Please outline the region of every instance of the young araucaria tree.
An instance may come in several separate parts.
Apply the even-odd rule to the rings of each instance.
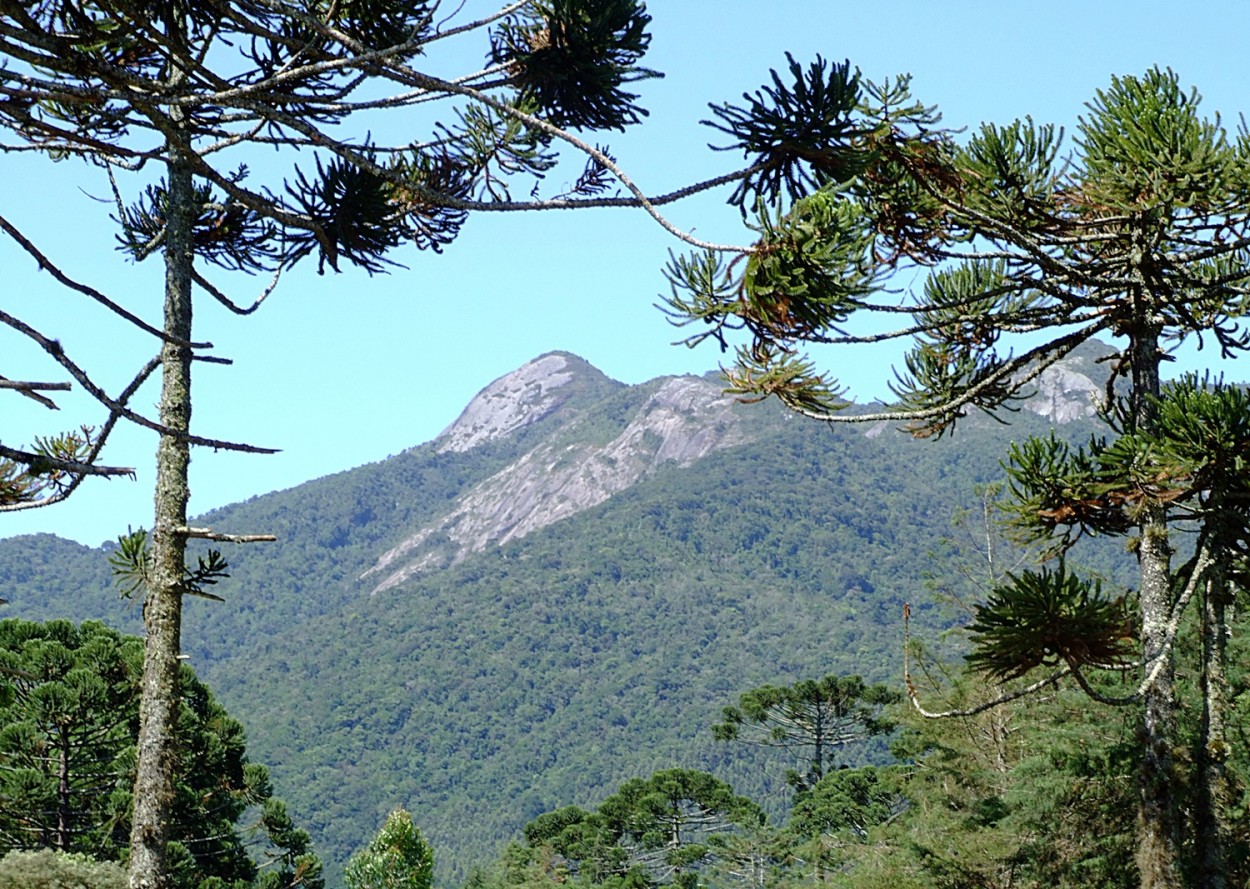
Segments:
[[[1115,429],[1125,435],[1150,436],[1159,431],[1160,366],[1180,341],[1196,336],[1227,357],[1245,350],[1249,342],[1234,320],[1244,312],[1250,272],[1250,139],[1229,136],[1218,121],[1200,116],[1198,94],[1184,90],[1174,72],[1154,69],[1139,77],[1118,77],[1088,105],[1072,150],[1063,149],[1062,133],[1029,120],[983,126],[965,139],[921,125],[914,138],[898,139],[897,108],[908,108],[905,90],[871,87],[846,74],[835,87],[847,94],[840,125],[827,140],[790,143],[789,151],[811,162],[808,195],[788,205],[765,187],[742,206],[758,215],[756,249],[744,259],[728,261],[711,250],[672,259],[670,307],[678,321],[708,324],[691,341],[712,337],[728,347],[733,329],[742,330],[731,384],[748,399],[775,395],[792,408],[820,420],[906,420],[916,436],[942,435],[972,408],[995,412],[1022,394],[1043,370],[1092,337],[1112,337],[1120,350],[1112,362],[1106,409]],[[1133,528],[1140,574],[1135,625],[1139,643],[1142,758],[1138,856],[1144,888],[1180,886],[1183,808],[1175,787],[1176,709],[1171,644],[1177,598],[1193,574],[1172,570],[1167,502],[1145,496],[1119,518]],[[803,354],[808,345],[879,342],[893,337],[913,341],[895,390],[900,404],[886,413],[846,415],[839,385]],[[796,69],[793,86],[776,83],[742,107],[718,108],[718,127],[749,153],[774,144],[758,110],[784,93],[795,106],[836,88]],[[920,293],[886,291],[884,277],[906,263],[928,270]],[[1055,597],[1081,596],[1058,571],[1036,576]],[[847,178],[819,176],[834,157]]]
[[[390,252],[405,243],[440,252],[475,212],[608,207],[639,207],[695,247],[712,248],[673,229],[656,208],[704,189],[735,183],[740,193],[792,197],[808,178],[806,153],[768,149],[748,166],[668,195],[648,197],[620,170],[612,157],[576,133],[624,129],[645,116],[631,84],[658,74],[642,66],[650,18],[639,0],[518,0],[477,18],[429,0],[0,0],[0,148],[91,164],[117,201],[113,214],[124,251],[136,262],[160,257],[166,271],[161,321],[148,324],[97,290],[65,276],[52,257],[2,219],[0,228],[62,284],[103,303],[153,336],[155,357],[139,356],[134,382],[119,394],[107,394],[51,337],[5,313],[0,321],[36,343],[104,407],[111,424],[121,418],[155,431],[158,442],[154,521],[149,536],[127,537],[116,564],[131,589],[142,592],[147,637],[130,869],[132,887],[168,886],[165,852],[171,800],[182,596],[203,592],[226,568],[218,553],[190,568],[185,562],[188,537],[235,541],[237,536],[188,527],[188,463],[192,446],[258,451],[263,449],[192,433],[192,368],[197,361],[223,361],[193,335],[193,306],[206,300],[243,316],[255,310],[291,265],[314,256],[320,270],[355,266],[371,274],[391,267]],[[30,471],[3,500],[40,498],[31,485],[53,480],[57,496],[97,465],[102,433],[39,450],[0,450],[17,469],[0,468],[0,482]],[[801,108],[775,107],[764,124],[781,135],[793,128],[795,145],[838,135],[841,94]],[[486,58],[476,70],[447,72],[426,61],[426,48],[479,40],[459,57]],[[136,388],[158,370],[161,384],[157,416],[149,417],[127,405]],[[236,273],[272,275],[257,298],[239,301],[225,280]],[[543,192],[543,175],[569,159],[577,166],[568,192]],[[27,381],[17,391],[40,399],[46,384]],[[278,176],[248,174],[262,157],[265,172],[288,165]],[[402,130],[392,145],[368,134]],[[818,162],[821,181],[837,171]],[[518,180],[529,198],[512,198]]]

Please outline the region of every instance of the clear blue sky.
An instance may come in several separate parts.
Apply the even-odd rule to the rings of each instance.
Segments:
[[[477,217],[443,256],[407,250],[396,256],[409,269],[371,278],[355,271],[318,278],[312,263],[291,274],[256,316],[236,319],[206,299],[200,303],[196,332],[235,364],[197,368],[194,427],[202,435],[282,448],[269,457],[195,451],[192,480],[194,513],[386,457],[436,436],[483,385],[540,354],[558,348],[579,354],[616,379],[635,384],[659,375],[710,370],[720,358],[709,346],[692,352],[671,344],[678,334],[653,306],[664,285],[659,271],[673,240],[639,212],[595,211],[576,214]],[[651,118],[631,133],[606,139],[622,164],[647,192],[656,193],[728,168],[731,159],[705,149],[717,134],[698,125],[709,101],[731,101],[764,83],[789,49],[798,59],[848,59],[872,80],[911,71],[917,97],[940,106],[947,124],[956,127],[1026,116],[1072,128],[1086,101],[1115,74],[1136,74],[1155,64],[1172,67],[1233,125],[1250,106],[1250,85],[1244,75],[1245,35],[1250,32],[1250,5],[1239,2],[1024,2],[768,0],[652,0],[654,44],[646,62],[668,76],[640,84]],[[0,210],[71,274],[100,288],[149,320],[159,319],[159,269],[129,266],[113,248],[108,206],[88,197],[107,195],[107,185],[79,165],[0,154]],[[0,306],[58,336],[113,392],[128,379],[142,341],[121,335],[112,318],[61,289],[8,241],[0,242]],[[154,436],[126,429],[107,454],[108,462],[137,467],[138,481],[89,481],[66,505],[0,515],[0,537],[46,530],[93,545],[149,522]],[[0,442],[20,447],[36,434],[98,421],[98,410],[70,397],[56,415],[0,392]],[[671,209],[674,222],[711,240],[743,241],[737,216],[718,195]],[[859,399],[885,395],[889,356],[852,355],[835,371]],[[23,340],[0,329],[0,373],[14,378],[60,378]],[[243,302],[263,284],[236,280],[232,292]],[[134,402],[149,412],[157,397],[151,385]]]

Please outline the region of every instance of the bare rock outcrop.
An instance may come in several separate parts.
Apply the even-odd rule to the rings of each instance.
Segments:
[[[605,446],[591,445],[572,433],[546,441],[464,494],[441,520],[418,530],[382,556],[362,577],[375,579],[374,593],[390,588],[426,570],[453,565],[471,553],[512,541],[598,504],[633,485],[668,461],[686,467],[713,451],[747,441],[742,424],[735,414],[735,400],[724,395],[718,385],[698,377],[664,378],[618,435]],[[453,425],[455,448],[465,448],[506,428],[519,429],[536,410],[548,410],[550,391],[562,385],[560,365],[553,361],[533,370],[529,385],[517,385],[510,374],[507,387],[492,383],[476,401],[483,402],[473,419]],[[530,398],[531,410],[511,410],[503,405],[503,391]],[[496,405],[499,409],[484,413],[483,408]]]
[[[596,506],[636,484],[668,462],[685,468],[719,449],[747,442],[750,437],[738,405],[715,381],[696,377],[667,377],[648,384],[646,399],[625,417],[595,409],[619,387],[576,356],[550,352],[485,387],[434,443],[438,453],[466,452],[485,443],[510,437],[551,416],[551,433],[537,436],[533,445],[504,468],[461,493],[440,518],[412,530],[362,574],[375,593],[391,588],[420,573],[454,565],[473,553],[518,540],[531,533]],[[1102,387],[1083,371],[1094,366],[1078,355],[1049,368],[1032,383],[1033,393],[1023,405],[1058,425],[1094,415]],[[877,422],[864,431],[871,438],[896,424]]]
[[[1095,416],[1097,407],[1104,394],[1101,386],[1088,376],[1064,365],[1060,362],[1044,371],[1035,382],[1036,393],[1024,402],[1024,407],[1034,413],[1047,418],[1057,425]]]
[[[454,423],[441,433],[437,440],[436,449],[439,453],[467,451],[485,442],[506,436],[551,414],[563,404],[567,395],[566,387],[575,377],[570,365],[572,357],[561,353],[550,353],[534,360],[490,384],[471,401]]]

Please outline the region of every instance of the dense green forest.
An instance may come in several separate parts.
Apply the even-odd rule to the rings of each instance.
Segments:
[[[717,740],[712,732],[724,709],[751,688],[850,674],[901,690],[904,603],[911,603],[911,630],[947,669],[957,669],[962,642],[944,631],[969,622],[965,604],[984,595],[980,487],[1002,479],[1001,457],[1009,443],[1051,428],[1046,419],[1023,410],[1008,425],[973,415],[952,440],[916,441],[882,425],[826,428],[768,408],[740,406],[749,440],[686,465],[662,464],[632,487],[577,515],[375,594],[360,576],[383,550],[448,510],[455,499],[545,442],[604,444],[625,427],[658,384],[622,388],[584,367],[562,408],[532,426],[462,453],[440,453],[435,441],[371,465],[238,504],[205,519],[245,532],[275,532],[279,542],[226,551],[233,577],[216,588],[227,602],[189,602],[186,641],[190,662],[247,732],[249,756],[268,767],[297,824],[309,830],[333,887],[348,856],[363,846],[397,805],[407,808],[435,849],[439,884],[512,879],[494,863],[531,820],[573,804],[589,811],[627,783],[671,768],[711,773],[757,805],[779,831],[795,798],[785,775],[803,764],[776,752]],[[1120,763],[1123,717],[1064,696],[971,723],[905,730],[840,747],[836,766],[886,769],[870,780],[888,788],[884,846],[853,844],[838,856],[871,857],[894,842],[914,851],[919,874],[949,853],[916,853],[923,806],[947,812],[930,794],[956,793],[969,808],[1007,806],[972,843],[1025,857],[1044,812],[1010,803],[1038,796],[1011,781],[1020,769],[1033,783],[1047,761],[1062,760],[1049,806],[1071,806],[1072,781],[1093,781],[1106,763]],[[10,616],[94,618],[134,631],[138,608],[111,588],[106,552],[43,536],[0,541],[0,582]],[[1131,585],[1131,566],[1121,546],[1085,548],[1079,557],[1113,584]],[[1119,861],[1127,825],[1108,816],[1108,861]],[[980,739],[995,719],[1013,726],[997,752]],[[1113,781],[1088,802],[1113,813],[1119,810]],[[1055,427],[1074,443],[1089,437],[1088,421]],[[998,556],[1015,566],[1006,544]]]
[[[76,311],[0,320],[58,376],[0,380],[42,410],[82,400],[99,424],[77,423],[0,446],[0,511],[53,506],[89,477],[135,476],[104,456],[115,427],[135,425],[157,434],[151,527],[130,529],[96,552],[37,537],[0,545],[0,593],[15,618],[0,623],[0,880],[116,880],[119,861],[134,889],[432,889],[434,880],[471,889],[865,886],[1230,888],[1250,877],[1244,661],[1238,607],[1250,580],[1250,393],[1202,371],[1165,379],[1183,346],[1213,347],[1222,362],[1250,350],[1250,127],[1230,131],[1171,67],[1112,76],[1066,129],[1025,116],[964,130],[902,75],[871,81],[850,61],[785,59],[754,93],[707,105],[706,125],[734,170],[696,173],[661,195],[642,188],[594,134],[640,125],[651,17],[640,0],[522,0],[490,13],[403,0],[226,3],[63,0],[0,5],[0,150],[40,161],[85,160],[126,259],[163,266],[159,324],[100,289],[131,288],[102,270],[73,270],[5,218],[4,240],[111,322],[88,338],[113,347],[94,357],[72,342]],[[380,463],[223,509],[191,525],[192,449],[256,454],[274,449],[191,425],[193,364],[225,364],[195,303],[248,317],[295,267],[386,273],[401,245],[440,254],[474,216],[612,207],[646,213],[670,235],[659,307],[687,345],[719,348],[722,382],[688,375],[623,388],[574,357],[550,352],[485,388],[440,438]],[[849,347],[899,345],[888,406],[853,405],[837,372]],[[668,206],[720,191],[741,216],[737,245],[677,223]],[[465,72],[425,67],[427,49],[476,38]],[[242,274],[272,281],[252,302],[230,295]]]

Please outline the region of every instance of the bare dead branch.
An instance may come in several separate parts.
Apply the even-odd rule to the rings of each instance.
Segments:
[[[15,227],[0,215],[0,228],[14,240],[29,254],[35,259],[40,269],[49,273],[60,283],[70,289],[89,297],[144,331],[166,342],[195,349],[205,349],[212,348],[212,343],[205,342],[199,343],[183,341],[147,323],[95,289],[73,280],[66,275]]]
[[[23,395],[52,410],[59,410],[58,406],[51,398],[38,394],[42,391],[72,391],[72,386],[69,382],[49,383],[26,381],[16,381],[0,376],[0,389],[14,390]]]
[[[71,474],[72,478],[69,483],[62,489],[51,495],[35,501],[0,506],[0,511],[17,511],[25,509],[46,507],[65,500],[80,486],[87,476],[83,474]],[[95,465],[120,417],[118,413],[112,412],[96,437],[92,447],[85,456],[83,462],[90,465]],[[117,398],[117,403],[125,405],[160,364],[159,359],[153,358],[145,365]]]
[[[27,466],[35,466],[53,471],[65,472],[77,475],[89,475],[110,477],[123,475],[133,477],[136,469],[128,467],[119,467],[99,466],[88,463],[62,459],[0,445],[0,457]]]
[[[263,454],[279,453],[278,449],[267,448],[246,444],[202,437],[176,431],[131,410],[108,395],[76,363],[69,359],[59,341],[50,338],[0,309],[0,322],[14,328],[37,342],[53,359],[70,373],[94,399],[115,413],[143,427],[162,434],[173,435],[190,444],[214,449]]]
[[[233,313],[243,316],[249,315],[256,311],[260,306],[275,290],[279,282],[282,271],[280,267],[274,274],[270,282],[250,306],[243,307],[234,302],[198,272],[193,271],[192,276],[194,281],[221,304]]]
[[[46,383],[44,382],[16,381],[0,376],[0,389],[16,390],[20,392],[47,391],[72,391],[72,384],[65,382]]]
[[[244,535],[226,534],[212,531],[211,529],[182,526],[173,529],[174,533],[183,535],[188,538],[203,539],[219,542],[227,542],[234,543],[273,542],[278,539],[275,535],[269,534]]]

